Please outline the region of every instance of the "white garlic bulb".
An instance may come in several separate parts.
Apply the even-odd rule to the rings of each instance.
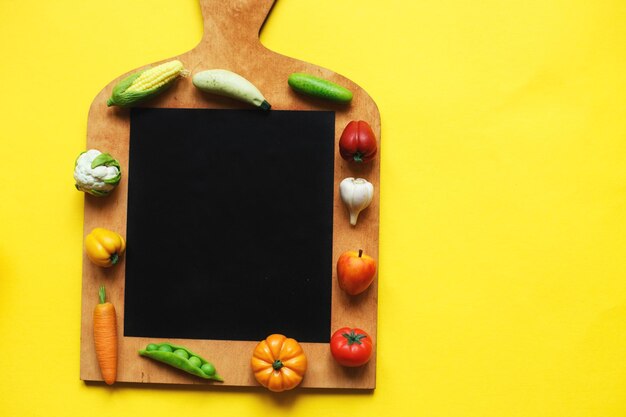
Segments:
[[[370,205],[373,198],[374,190],[373,185],[365,179],[349,177],[341,181],[339,186],[341,199],[344,202],[348,209],[350,214],[350,224],[354,226],[356,225],[359,213]]]

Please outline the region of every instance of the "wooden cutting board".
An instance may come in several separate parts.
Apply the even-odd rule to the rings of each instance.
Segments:
[[[359,86],[339,74],[268,50],[259,42],[259,31],[276,0],[200,0],[204,24],[204,35],[198,47],[182,55],[163,60],[180,59],[192,73],[207,69],[221,68],[233,71],[252,81],[263,93],[275,110],[330,110],[335,112],[335,147],[344,128],[350,120],[365,120],[371,125],[380,143],[380,117],[376,104]],[[98,287],[105,283],[109,300],[115,305],[118,316],[119,351],[118,382],[188,384],[219,386],[259,386],[250,370],[249,361],[257,341],[242,341],[167,339],[174,343],[184,345],[214,363],[225,383],[208,382],[139,356],[136,352],[150,342],[165,341],[153,338],[123,337],[124,312],[125,258],[115,267],[106,269],[95,266],[83,255],[81,355],[80,378],[87,381],[102,381],[93,344],[92,316],[97,300]],[[379,156],[371,163],[359,166],[344,161],[337,152],[334,163],[335,185],[333,224],[333,269],[331,327],[332,331],[344,326],[360,327],[367,330],[375,341],[377,336],[377,277],[368,291],[356,297],[349,297],[339,289],[334,266],[341,252],[360,248],[378,260],[379,218]],[[88,115],[87,148],[110,153],[119,160],[124,174],[129,172],[130,111],[126,109],[108,108],[106,102],[114,85],[121,79],[143,68],[130,71],[107,85],[93,101]],[[302,343],[309,362],[309,369],[300,387],[329,388],[374,389],[376,372],[376,343],[372,360],[363,367],[351,369],[341,367],[334,361],[327,343]],[[125,175],[116,191],[104,199],[85,195],[84,236],[96,227],[104,227],[125,235],[126,228],[129,177]],[[171,108],[250,109],[248,105],[198,91],[188,79],[182,79],[172,88],[142,106],[148,107]],[[355,94],[352,103],[347,106],[298,95],[288,86],[287,79],[292,72],[304,72],[324,78],[349,88]],[[338,183],[345,177],[363,177],[375,185],[375,195],[370,207],[361,213],[357,227],[350,227],[347,210],[339,198]]]

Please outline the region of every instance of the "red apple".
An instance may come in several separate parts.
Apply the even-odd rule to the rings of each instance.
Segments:
[[[356,295],[362,293],[370,286],[374,279],[376,272],[376,262],[372,257],[363,254],[363,250],[359,249],[359,251],[348,251],[343,253],[339,258],[337,264],[337,271],[338,281],[340,288],[350,295]]]

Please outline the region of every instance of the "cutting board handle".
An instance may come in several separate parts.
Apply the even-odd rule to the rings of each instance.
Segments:
[[[276,0],[199,0],[203,19],[204,32],[202,42],[229,44],[238,44],[252,42],[258,42],[260,30]]]

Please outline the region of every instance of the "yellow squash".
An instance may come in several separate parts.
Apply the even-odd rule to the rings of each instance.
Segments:
[[[85,247],[88,258],[95,264],[102,267],[109,267],[116,264],[119,260],[120,255],[124,252],[126,246],[124,238],[117,233],[103,228],[94,228],[91,233],[86,236],[85,241]]]

